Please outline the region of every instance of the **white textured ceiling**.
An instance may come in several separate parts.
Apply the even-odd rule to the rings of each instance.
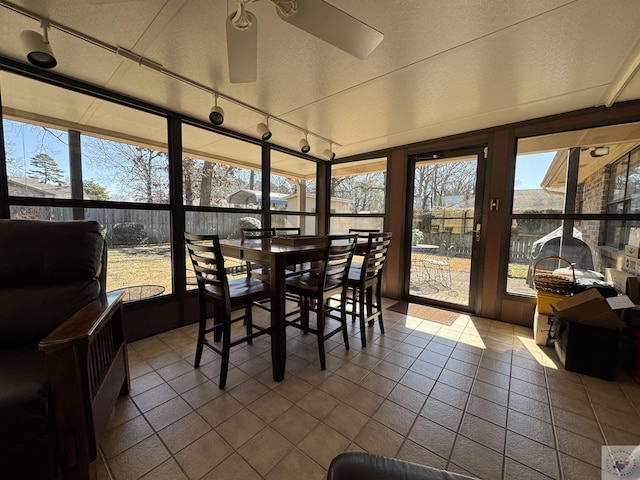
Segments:
[[[618,100],[640,99],[640,78],[632,70],[640,53],[640,0],[449,0],[332,0],[328,2],[384,33],[384,41],[366,60],[359,60],[280,20],[271,1],[261,0],[246,7],[258,18],[258,81],[245,84],[231,84],[228,80],[224,20],[235,3],[231,0],[143,0],[96,5],[86,0],[19,0],[0,3],[0,55],[25,62],[18,36],[23,29],[38,30],[38,22],[5,7],[11,3],[111,46],[119,46],[160,64],[163,68],[335,142],[334,149],[339,156],[363,153],[448,135],[603,104],[622,80],[627,82]],[[57,72],[205,120],[213,99],[209,93],[137,64],[54,28],[49,36],[58,61]],[[73,98],[58,94],[46,101],[39,113],[51,118],[64,108],[76,121],[106,130],[111,107],[103,102],[82,101],[72,106]],[[220,104],[226,111],[224,127],[256,137],[255,126],[265,119],[253,112],[221,100]],[[17,87],[5,76],[2,80],[4,106],[19,113],[43,93]],[[296,150],[301,132],[272,120],[273,142]],[[131,119],[122,123],[131,137],[156,135],[163,128],[145,131],[144,123]],[[311,153],[318,156],[329,145],[310,134]],[[226,142],[222,137],[207,141],[212,152]]]

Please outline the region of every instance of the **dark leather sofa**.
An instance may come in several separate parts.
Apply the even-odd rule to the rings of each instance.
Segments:
[[[335,457],[329,466],[327,480],[474,480],[470,477],[402,460],[369,453],[357,452],[345,452]]]
[[[122,324],[121,294],[106,294],[106,245],[98,223],[90,221],[58,222],[0,219],[0,478],[15,480],[36,479],[89,479],[97,454],[97,438],[104,429],[118,395],[129,392],[129,378]]]

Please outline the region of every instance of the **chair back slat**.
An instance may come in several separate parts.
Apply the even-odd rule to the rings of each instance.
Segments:
[[[251,228],[242,228],[241,231],[241,241],[248,239],[259,239],[270,238],[275,236],[275,229]]]
[[[218,234],[196,234],[185,232],[185,241],[196,277],[197,284],[199,289],[204,290],[209,286],[216,287],[220,289],[223,296],[229,298],[229,290],[228,281],[224,264],[224,259],[221,252]]]
[[[349,228],[348,232],[351,234],[352,233],[357,233],[359,238],[364,239],[368,238],[369,234],[372,233],[380,233],[380,229],[365,229],[353,228]]]
[[[301,228],[299,227],[276,227],[272,230],[274,230],[274,235],[278,236],[289,235],[300,235],[301,233]]]
[[[357,234],[350,234],[346,235],[331,235],[327,237],[327,245],[326,252],[321,274],[324,276],[324,282],[323,289],[327,285],[335,282],[344,283],[346,279],[353,256],[358,236]]]
[[[383,270],[386,260],[392,235],[389,231],[384,233],[369,233],[368,242],[365,257],[361,271],[361,281],[365,281],[373,279],[379,276]]]

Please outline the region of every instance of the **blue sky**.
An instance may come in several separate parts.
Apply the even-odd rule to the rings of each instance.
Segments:
[[[515,189],[532,189],[541,188],[540,184],[556,152],[541,153],[525,155],[518,155],[516,160],[515,183]]]
[[[68,159],[67,140],[65,132],[54,132],[63,134],[59,139],[51,135],[43,135],[42,129],[25,126],[17,122],[9,122],[5,121],[5,133],[10,144],[9,149],[13,155],[27,171],[31,168],[29,161],[31,157],[43,150],[56,160],[68,178]],[[547,152],[524,155],[518,155],[516,163],[515,180],[515,189],[532,189],[541,188],[540,184],[556,152]],[[83,168],[86,179],[94,177],[98,172],[93,171],[90,165],[84,163]]]

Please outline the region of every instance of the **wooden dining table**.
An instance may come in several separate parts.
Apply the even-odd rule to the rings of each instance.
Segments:
[[[273,379],[278,382],[284,380],[286,361],[286,320],[286,300],[285,275],[287,266],[322,259],[325,251],[325,243],[319,240],[315,243],[299,244],[283,244],[271,238],[253,240],[249,239],[241,240],[237,239],[221,240],[220,245],[223,256],[258,263],[269,266],[269,282],[271,286],[271,342]]]

